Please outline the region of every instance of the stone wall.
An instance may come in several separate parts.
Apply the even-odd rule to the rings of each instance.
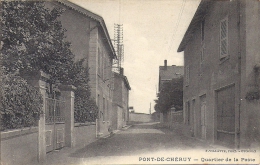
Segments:
[[[129,113],[129,122],[151,122],[153,121],[152,116],[151,114],[136,113]]]

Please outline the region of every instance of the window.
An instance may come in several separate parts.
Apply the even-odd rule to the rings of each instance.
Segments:
[[[101,118],[100,104],[100,95],[98,93],[97,100],[97,104],[99,115],[98,119],[99,118]]]
[[[189,65],[187,65],[185,69],[186,70],[185,74],[186,86],[190,85],[189,84],[189,80],[190,74]]]
[[[101,53],[99,47],[98,50],[98,65],[97,63],[98,67],[98,73],[100,76],[101,70]]]
[[[225,58],[228,54],[228,18],[226,18],[220,21],[220,59]]]
[[[103,51],[101,51],[100,64],[101,69],[100,74],[101,79],[103,80],[103,74],[104,68],[104,64]]]
[[[189,125],[191,124],[190,119],[191,121],[191,114],[190,107],[190,103],[188,100],[186,103],[186,112],[185,110],[186,114],[186,124]]]

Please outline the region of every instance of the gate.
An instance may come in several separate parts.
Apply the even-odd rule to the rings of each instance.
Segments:
[[[64,109],[65,101],[63,101],[55,99],[50,98],[46,98],[46,110],[45,117],[46,123],[45,127],[46,131],[46,152],[49,152],[64,147],[64,132],[65,126]]]
[[[235,143],[235,86],[231,86],[231,87],[226,88],[217,92],[217,141],[225,145],[234,147]]]

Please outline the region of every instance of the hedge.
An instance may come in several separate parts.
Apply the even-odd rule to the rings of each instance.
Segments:
[[[9,129],[13,129],[25,127],[36,126],[38,122],[39,116],[42,111],[43,102],[42,97],[38,90],[28,84],[24,79],[17,75],[13,74],[8,74],[6,75],[2,75],[2,97],[1,101],[2,105],[0,110],[1,114],[1,126],[2,124],[1,130]]]

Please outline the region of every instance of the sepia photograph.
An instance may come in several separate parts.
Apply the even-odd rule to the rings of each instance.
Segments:
[[[0,132],[0,165],[77,165],[100,164],[260,164],[260,0],[0,0],[1,9],[0,78]]]

